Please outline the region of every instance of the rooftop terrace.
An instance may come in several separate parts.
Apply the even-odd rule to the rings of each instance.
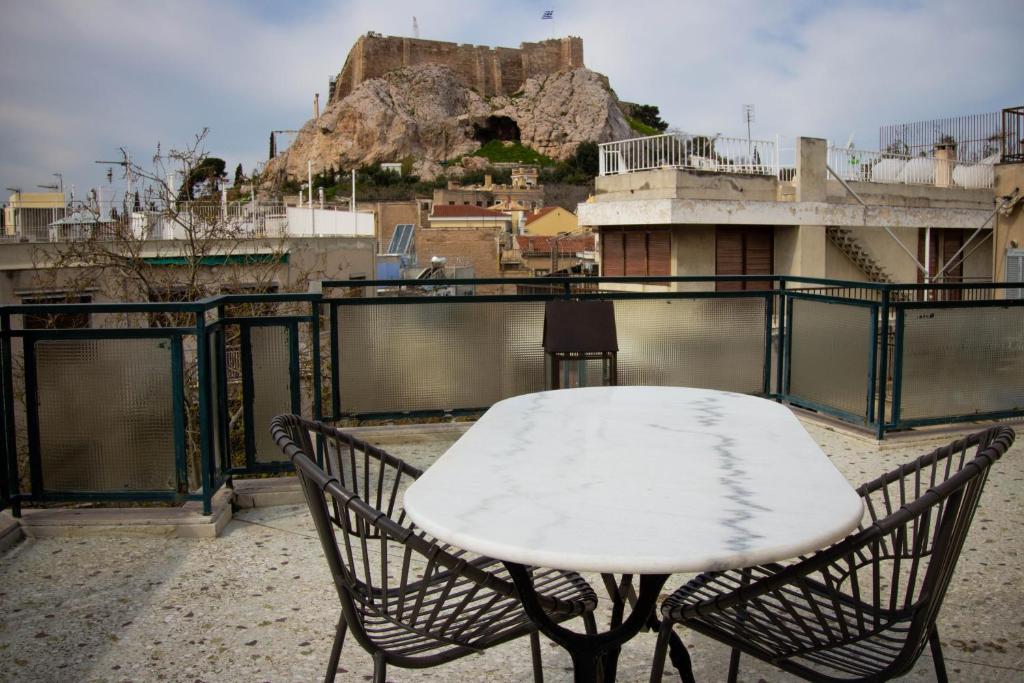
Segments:
[[[220,538],[203,540],[130,535],[29,539],[0,556],[0,680],[169,681],[309,681],[322,677],[338,612],[337,598],[305,505],[286,505],[238,511]],[[1024,584],[1024,543],[1017,531],[1024,520],[1024,463],[1017,447],[995,466],[938,623],[952,680],[1016,681],[1024,675],[1024,641],[1021,637],[1020,586]],[[805,427],[850,481],[860,483],[954,437],[948,433],[878,443],[815,419],[802,419]],[[437,669],[418,671],[390,669],[389,680],[531,680],[529,647],[523,639]],[[421,467],[426,467],[462,433],[460,426],[378,429],[368,435],[373,442]],[[729,654],[722,645],[677,628],[691,653],[698,681],[724,681]],[[627,645],[620,660],[619,681],[647,681],[655,636],[645,632]],[[342,656],[341,681],[364,681],[372,671],[372,660],[354,643],[347,644]],[[571,680],[569,657],[559,647],[543,646],[546,680]],[[746,657],[741,664],[741,680],[793,680]],[[905,681],[933,681],[932,663],[926,653]],[[599,623],[608,619],[610,605],[600,589]],[[679,574],[666,587],[666,593],[689,578]],[[599,577],[589,576],[592,585],[601,586]]]

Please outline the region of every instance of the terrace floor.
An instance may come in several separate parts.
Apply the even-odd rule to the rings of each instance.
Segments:
[[[220,538],[204,540],[130,535],[27,540],[0,556],[0,681],[309,681],[322,678],[339,609],[326,564],[304,506],[291,505],[239,511]],[[994,467],[957,573],[938,621],[951,680],[1015,681],[1024,679],[1024,539],[1019,531],[1024,520],[1024,456],[1019,445]],[[954,435],[879,443],[805,419],[804,425],[852,483],[859,483],[951,439]],[[532,681],[528,643],[525,639],[425,672],[389,668],[388,680]],[[456,430],[422,432],[396,429],[377,439],[388,451],[426,467],[460,435]],[[704,637],[677,629],[691,652],[698,681],[724,681],[728,662],[728,650]],[[626,645],[620,660],[619,681],[647,681],[655,635],[645,632]],[[342,656],[341,681],[369,681],[373,662],[350,637]],[[544,647],[545,676],[550,681],[571,680],[568,656],[550,643]],[[783,681],[792,679],[745,656],[741,662],[741,681]],[[926,653],[906,681],[934,680],[931,659]],[[690,577],[679,574],[665,588],[669,591]],[[610,605],[605,599],[598,618],[607,621]],[[588,577],[601,595],[600,577]]]

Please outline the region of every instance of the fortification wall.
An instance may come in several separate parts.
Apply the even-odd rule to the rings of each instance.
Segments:
[[[390,71],[401,67],[430,63],[448,66],[469,86],[474,88],[484,96],[507,95],[516,92],[527,78],[584,66],[582,38],[572,36],[533,43],[522,43],[519,48],[492,47],[391,36],[385,36],[369,33],[358,39],[348,55],[342,70],[336,80],[333,101],[341,100],[365,80],[379,77]]]

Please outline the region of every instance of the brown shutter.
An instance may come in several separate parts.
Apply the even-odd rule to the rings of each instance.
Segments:
[[[769,228],[753,228],[745,231],[745,256],[744,273],[748,275],[771,275],[773,268],[773,231]],[[771,288],[771,282],[765,281],[763,282],[747,282],[745,288],[749,290],[762,290]]]
[[[652,276],[669,276],[671,272],[671,234],[668,229],[652,231],[648,234],[648,274]]]
[[[716,227],[716,275],[736,275],[743,274],[743,235],[740,229],[731,227]],[[738,290],[742,288],[742,282],[719,282],[715,284],[717,290],[727,291]]]
[[[625,273],[624,261],[625,257],[622,245],[622,230],[601,230],[601,273],[610,277],[616,277]]]
[[[627,230],[625,232],[625,275],[630,276],[647,276],[647,233],[643,230]]]

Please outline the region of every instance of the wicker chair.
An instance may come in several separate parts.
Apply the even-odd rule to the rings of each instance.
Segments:
[[[908,672],[929,643],[938,681],[947,681],[936,620],[979,500],[990,467],[1015,440],[1012,429],[996,426],[952,443],[859,487],[867,515],[858,531],[826,549],[784,565],[772,564],[700,575],[665,600],[661,608],[663,618],[650,681],[661,681],[665,652],[675,622],[733,647],[728,680],[736,681],[741,651],[800,677],[817,681],[881,681]],[[684,680],[694,680],[686,665],[680,671]]]
[[[374,682],[384,682],[387,664],[405,668],[423,668],[441,664],[525,635],[530,635],[535,680],[542,681],[538,631],[522,608],[510,577],[500,561],[471,555],[433,540],[409,521],[400,505],[402,488],[423,473],[402,460],[339,430],[289,414],[274,418],[271,428],[276,443],[295,466],[340,598],[341,610],[325,680],[334,680],[347,629],[374,658]],[[595,632],[593,610],[598,602],[589,584],[576,573],[534,568],[533,575],[545,609],[558,622],[582,616],[588,632]],[[324,457],[326,471],[317,466],[311,433],[316,436]]]

